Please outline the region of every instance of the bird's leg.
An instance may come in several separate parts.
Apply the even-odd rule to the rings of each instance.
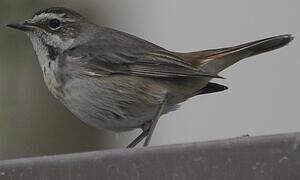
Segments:
[[[148,145],[150,141],[154,130],[159,119],[161,114],[162,114],[164,107],[164,103],[162,103],[159,107],[157,112],[154,118],[150,123],[150,126],[148,126],[148,125],[143,128],[143,132],[128,145],[127,148],[132,148],[136,146],[139,143],[147,136],[147,137],[145,141],[143,147],[148,146]]]
[[[126,147],[128,148],[133,148],[145,138],[149,133],[149,129],[147,130],[143,130],[143,132],[136,138]]]
[[[149,128],[147,137],[143,145],[145,147],[149,145],[151,138],[157,123],[160,117],[163,112],[165,104],[165,102],[163,102],[159,107],[157,113],[154,118],[150,124],[150,127]]]

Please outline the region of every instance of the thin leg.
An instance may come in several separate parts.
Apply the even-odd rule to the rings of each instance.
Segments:
[[[143,130],[143,132],[136,138],[126,147],[128,148],[133,148],[147,136],[149,132],[149,130]]]
[[[145,141],[143,145],[145,147],[149,145],[150,141],[152,136],[157,123],[164,109],[165,103],[162,103],[160,106],[158,111],[155,117],[152,121],[149,128],[149,132]]]

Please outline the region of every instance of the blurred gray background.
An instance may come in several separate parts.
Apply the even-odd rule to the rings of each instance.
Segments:
[[[86,125],[77,119],[52,97],[43,82],[37,60],[28,38],[22,33],[5,28],[5,24],[18,21],[30,16],[37,10],[52,6],[63,6],[75,9],[99,24],[111,27],[143,38],[171,50],[178,51],[191,51],[230,46],[271,36],[288,33],[292,33],[296,38],[289,46],[279,50],[247,59],[229,68],[221,74],[227,80],[220,80],[216,82],[229,86],[229,90],[220,93],[196,97],[184,103],[178,111],[166,115],[161,118],[154,134],[151,145],[157,145],[208,140],[241,136],[246,134],[257,135],[300,131],[300,87],[299,83],[300,71],[299,49],[300,27],[300,0],[275,1],[263,0],[254,0],[250,1],[238,0],[219,1],[215,0],[153,0],[149,1],[133,0],[74,0],[62,1],[22,0],[18,1],[0,0],[0,159],[67,153],[125,147],[140,131],[117,133],[97,130]]]

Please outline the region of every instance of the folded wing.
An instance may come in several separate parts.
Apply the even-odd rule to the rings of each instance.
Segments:
[[[125,33],[109,29],[109,33],[108,33],[106,29],[106,33],[99,33],[101,34],[111,34],[108,36],[104,36],[98,35],[100,37],[88,43],[84,43],[70,49],[65,52],[64,55],[68,56],[76,62],[80,63],[80,65],[84,67],[87,74],[94,75],[100,75],[125,74],[137,76],[156,78],[173,78],[196,77],[201,77],[220,78],[217,74],[205,72],[191,64],[175,54],[151,43]]]

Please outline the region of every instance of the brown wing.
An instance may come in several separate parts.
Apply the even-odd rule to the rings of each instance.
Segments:
[[[162,48],[156,47],[157,46],[149,48],[147,43],[144,42],[139,44],[131,45],[140,41],[134,39],[132,43],[121,38],[112,39],[110,35],[108,40],[100,40],[96,39],[87,43],[76,46],[64,52],[64,55],[69,57],[74,64],[78,64],[85,69],[85,74],[98,76],[118,74],[139,76],[153,78],[196,78],[200,77],[221,78],[216,74],[206,72],[201,69],[193,67],[191,64],[170,52]]]

